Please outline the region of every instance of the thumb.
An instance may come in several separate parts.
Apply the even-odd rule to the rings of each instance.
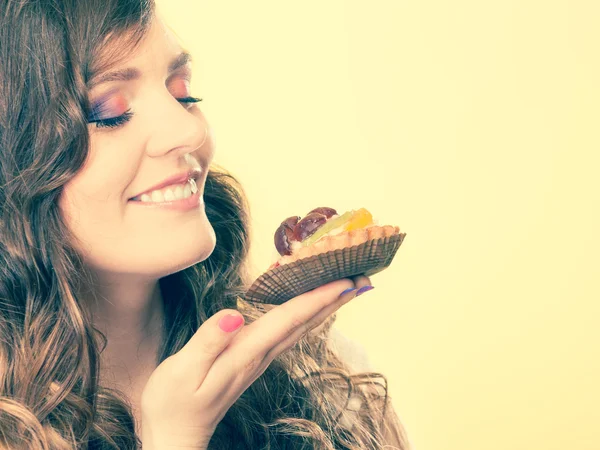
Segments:
[[[244,322],[244,318],[240,312],[234,309],[224,309],[216,313],[204,322],[184,347],[177,353],[184,358],[190,360],[193,364],[210,365],[229,344],[235,335],[243,328]]]
[[[234,310],[225,310],[227,312],[217,318],[217,325],[222,331],[226,333],[230,333],[239,330],[244,323],[244,317],[238,312]]]

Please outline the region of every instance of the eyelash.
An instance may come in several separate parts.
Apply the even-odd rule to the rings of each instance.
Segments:
[[[130,120],[133,115],[130,109],[121,115],[116,117],[91,121],[88,123],[95,123],[97,128],[115,128],[120,126],[124,124]],[[203,99],[192,97],[177,98],[180,103],[184,103],[188,104],[201,102]]]

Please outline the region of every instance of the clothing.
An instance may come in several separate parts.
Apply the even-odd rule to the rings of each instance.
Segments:
[[[364,347],[356,341],[351,339],[339,331],[334,324],[330,331],[331,346],[335,349],[340,357],[351,367],[353,372],[369,372],[375,370],[370,362]]]
[[[374,371],[368,358],[365,348],[357,342],[349,338],[343,334],[332,325],[329,334],[331,345],[343,361],[349,365],[352,373],[367,372]],[[340,424],[347,429],[351,430],[355,421],[357,420],[359,411],[363,400],[357,395],[352,395],[350,398],[346,407],[340,418]]]

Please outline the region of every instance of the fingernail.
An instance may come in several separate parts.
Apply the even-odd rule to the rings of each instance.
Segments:
[[[243,323],[244,319],[241,315],[237,314],[227,314],[219,320],[218,324],[221,329],[226,332],[231,332],[239,328]]]
[[[362,295],[362,294],[371,290],[374,289],[374,286],[370,285],[366,285],[368,286],[364,286],[358,290],[356,296]]]
[[[345,290],[339,295],[341,296],[348,293],[353,291],[357,289],[355,288],[350,288]]]

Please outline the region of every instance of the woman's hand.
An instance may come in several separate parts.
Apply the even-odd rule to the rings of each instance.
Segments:
[[[344,304],[356,296],[356,290],[344,293],[347,289],[370,285],[369,277],[360,276],[334,281],[292,299],[270,310],[253,323],[228,332],[219,327],[219,323],[228,313],[241,318],[241,313],[231,309],[220,311],[203,323],[187,344],[177,353],[164,360],[153,372],[144,389],[141,400],[142,422],[142,438],[144,450],[185,449],[206,449],[216,427],[231,406],[252,383],[264,372],[273,359],[293,346],[307,333],[321,324]],[[231,317],[223,322],[232,322]]]

